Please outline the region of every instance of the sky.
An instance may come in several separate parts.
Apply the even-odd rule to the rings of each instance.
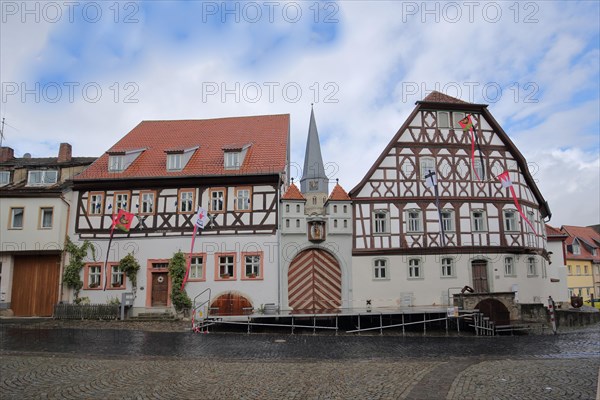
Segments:
[[[5,118],[3,145],[12,147],[18,157],[28,152],[34,157],[56,156],[60,142],[72,143],[74,156],[99,156],[142,120],[191,119],[290,113],[292,176],[300,179],[312,103],[314,108],[327,175],[349,191],[359,182],[414,108],[415,104],[434,89],[469,102],[484,103],[528,161],[530,171],[553,212],[551,226],[600,224],[600,2],[596,1],[466,1],[448,2],[428,1],[187,1],[120,1],[26,2],[1,0],[0,69],[1,90],[0,117]]]

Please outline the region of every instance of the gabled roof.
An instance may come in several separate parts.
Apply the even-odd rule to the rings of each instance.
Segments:
[[[564,241],[567,237],[568,239],[568,235],[560,231],[560,229],[556,228],[553,227],[547,224],[545,224],[547,239],[550,241]]]
[[[285,193],[282,197],[282,200],[301,200],[305,201],[306,200],[296,185],[292,183],[288,188]]]
[[[78,181],[105,180],[118,180],[142,178],[234,175],[273,174],[284,173],[286,166],[290,118],[289,114],[237,117],[197,120],[142,121],[113,146],[92,165],[74,179]],[[128,168],[121,172],[108,172],[109,153],[120,152],[140,148],[146,149]],[[243,163],[239,169],[227,171],[224,167],[224,148],[228,149],[234,143],[253,144],[248,149]],[[166,164],[167,152],[173,149],[193,148],[199,146],[185,167],[179,171],[167,171]]]
[[[351,201],[351,199],[346,192],[337,182],[331,193],[328,199],[328,201]]]
[[[524,157],[489,111],[486,104],[479,104],[469,103],[438,92],[434,91],[423,100],[416,102],[416,106],[400,128],[362,179],[349,193],[350,197],[354,199],[356,196],[366,184],[375,171],[396,144],[402,134],[408,127],[420,110],[456,110],[466,112],[474,112],[479,113],[485,118],[501,140],[506,145],[517,162],[520,171],[523,175],[528,186],[531,190],[539,205],[542,218],[551,217],[551,212],[548,204],[541,194],[530,172],[526,161]]]
[[[576,259],[591,260],[595,262],[600,262],[600,234],[590,227],[572,226],[563,225],[560,230],[569,236],[566,241],[566,245],[571,246],[576,239],[580,245],[580,254],[576,255],[569,251],[573,247],[568,247],[567,252],[567,258],[572,259]],[[596,249],[596,255],[593,255],[593,249]]]

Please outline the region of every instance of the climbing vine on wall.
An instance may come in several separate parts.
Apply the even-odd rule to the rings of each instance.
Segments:
[[[186,292],[181,290],[181,288],[186,271],[186,257],[180,250],[174,254],[169,263],[169,267],[168,268],[172,283],[171,296],[172,303],[177,311],[181,311],[186,308],[191,308],[192,302]]]
[[[71,241],[68,235],[64,246],[64,250],[69,256],[69,261],[64,270],[63,277],[63,284],[74,290],[75,298],[77,301],[79,292],[83,286],[83,283],[80,276],[81,274],[81,270],[85,264],[84,260],[87,256],[90,249],[91,251],[93,260],[96,261],[95,249],[92,243],[86,240],[79,246]]]

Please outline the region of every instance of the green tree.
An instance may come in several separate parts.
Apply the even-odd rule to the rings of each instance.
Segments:
[[[137,274],[140,268],[140,265],[137,260],[134,256],[133,253],[129,253],[128,255],[121,259],[118,266],[121,270],[127,277],[132,284],[133,288],[137,287]]]
[[[67,237],[64,248],[64,251],[69,254],[69,262],[65,267],[63,275],[63,283],[74,290],[75,298],[77,301],[80,289],[84,286],[80,276],[81,270],[85,264],[84,260],[87,256],[89,249],[91,251],[94,262],[96,260],[95,249],[92,243],[86,240],[79,246],[72,242],[68,236]]]
[[[169,263],[168,267],[172,285],[171,297],[172,303],[177,311],[179,312],[186,308],[191,308],[192,302],[186,292],[181,290],[181,288],[186,271],[186,257],[180,250],[174,254]]]

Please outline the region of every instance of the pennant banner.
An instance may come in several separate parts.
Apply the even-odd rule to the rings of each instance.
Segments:
[[[459,125],[462,127],[463,131],[469,131],[471,138],[471,162],[472,168],[478,180],[482,181],[485,176],[485,168],[483,160],[482,152],[479,144],[477,135],[475,132],[472,119],[470,114],[459,121]],[[481,177],[479,176],[476,168],[475,167],[475,146],[477,146],[477,150],[479,151],[479,155],[483,176]]]
[[[196,219],[194,223],[190,252],[187,260],[187,264],[186,271],[180,290],[183,291],[186,283],[188,279],[191,266],[191,261],[195,240],[198,229],[204,229],[204,219],[206,218],[207,212],[205,208],[199,207],[196,215]]]
[[[519,202],[513,185],[509,175],[509,171],[505,171],[497,176],[501,183],[503,188],[509,188],[515,205],[522,219],[527,222],[527,224],[532,228],[533,233],[537,234],[537,232],[533,225],[525,215],[523,212]]]

